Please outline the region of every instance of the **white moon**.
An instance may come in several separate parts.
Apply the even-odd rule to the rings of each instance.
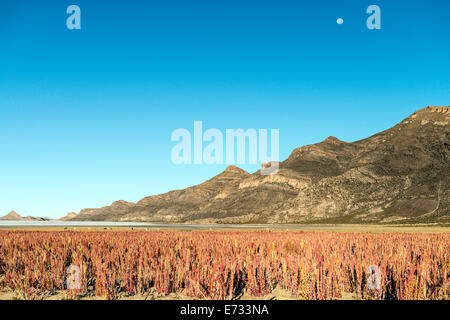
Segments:
[[[338,22],[336,23],[340,25],[343,24],[343,22],[344,22],[342,18],[338,18],[336,22]]]

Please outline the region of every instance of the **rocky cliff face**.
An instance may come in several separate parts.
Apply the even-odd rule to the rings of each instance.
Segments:
[[[392,128],[365,139],[350,143],[331,137],[319,143],[295,149],[289,157],[281,163],[277,174],[266,176],[256,173],[250,174],[232,165],[215,177],[197,186],[145,198],[135,204],[123,201],[118,201],[109,206],[98,209],[85,209],[71,219],[82,220],[228,223],[299,223],[312,222],[351,223],[374,222],[378,223],[421,222],[450,222],[450,107],[428,107],[416,112]]]

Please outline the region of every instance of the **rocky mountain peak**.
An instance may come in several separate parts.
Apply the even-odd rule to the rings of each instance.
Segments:
[[[419,110],[419,112],[423,110],[429,112],[450,113],[450,106],[432,106],[430,105],[423,109]]]
[[[77,213],[73,212],[69,212],[67,215],[59,219],[60,220],[64,221],[72,219],[76,217],[77,215]]]
[[[6,216],[11,217],[22,218],[18,213],[13,210],[9,212]]]
[[[330,136],[328,137],[322,142],[334,144],[345,143],[345,142],[340,140],[337,138],[333,136]]]
[[[429,121],[422,124],[426,124],[430,121],[450,121],[450,106],[427,106],[427,107],[416,111],[406,119],[405,118],[406,122],[410,122],[411,120],[420,121]]]
[[[6,215],[0,218],[2,220],[24,220],[24,218],[18,214],[18,213],[13,210],[14,211],[11,211]]]
[[[234,165],[230,165],[226,167],[225,172],[233,172],[246,173],[246,171]]]
[[[110,205],[112,206],[117,207],[130,207],[136,205],[132,202],[130,202],[123,200],[119,200],[114,202]]]

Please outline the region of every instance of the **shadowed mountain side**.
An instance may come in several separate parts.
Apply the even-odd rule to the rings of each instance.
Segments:
[[[450,107],[433,107],[429,106],[416,112],[395,126],[368,138],[350,143],[331,137],[319,143],[296,148],[287,159],[280,163],[278,174],[263,176],[257,173],[250,174],[232,165],[222,173],[199,185],[154,196],[146,197],[135,204],[123,201],[118,201],[109,206],[98,209],[85,209],[70,220],[88,220],[221,223],[293,223],[316,222],[343,223],[397,223],[401,222],[446,223],[450,222],[450,188],[449,184],[450,160]]]

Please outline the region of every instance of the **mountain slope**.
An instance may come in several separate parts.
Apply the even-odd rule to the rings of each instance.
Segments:
[[[265,176],[258,173],[250,174],[232,165],[215,177],[197,186],[145,198],[135,204],[121,201],[99,209],[84,209],[71,220],[98,220],[229,223],[293,223],[316,222],[351,223],[374,222],[380,223],[417,222],[450,222],[450,216],[450,114],[449,107],[435,107],[430,106],[416,112],[395,126],[368,138],[350,143],[330,137],[319,143],[295,149],[285,161],[281,162],[278,174]]]

